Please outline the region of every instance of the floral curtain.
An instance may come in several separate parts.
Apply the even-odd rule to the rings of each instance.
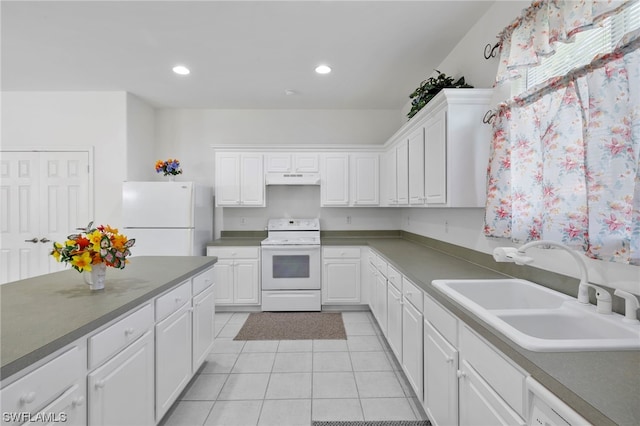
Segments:
[[[591,64],[532,89],[500,106],[493,124],[493,139],[488,170],[485,236],[507,238],[521,242],[548,238],[585,251],[588,256],[599,259],[640,265],[640,32],[626,36],[614,52],[595,59]]]

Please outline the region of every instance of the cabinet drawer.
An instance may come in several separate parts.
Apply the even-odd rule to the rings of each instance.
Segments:
[[[153,326],[153,310],[152,305],[148,304],[143,307],[121,319],[115,323],[98,333],[90,337],[88,341],[89,359],[89,369],[93,369],[108,359],[131,342],[135,340]]]
[[[508,361],[467,327],[462,325],[460,335],[460,354],[483,378],[520,416],[524,417],[525,375],[518,370]]]
[[[0,391],[0,401],[3,412],[28,412],[35,413],[42,409],[46,403],[57,397],[71,387],[73,383],[81,379],[84,373],[86,356],[86,352],[79,347],[74,346],[59,356],[50,361]],[[12,421],[7,424],[14,424]]]
[[[388,273],[388,265],[384,258],[377,256],[377,260],[376,267],[381,274],[385,277],[387,277]]]
[[[457,348],[458,344],[458,336],[457,331],[458,323],[456,317],[450,313],[429,296],[425,292],[423,310],[425,317],[447,341]]]
[[[187,281],[165,294],[157,298],[155,302],[156,316],[156,322],[160,321],[176,311],[191,299],[191,287],[189,282]]]
[[[387,278],[390,284],[391,283],[398,291],[402,292],[403,289],[402,284],[402,276],[399,271],[394,268],[393,266],[389,265],[387,267]]]
[[[260,251],[260,247],[207,247],[207,256],[216,256],[222,259],[247,258],[256,259],[260,258],[259,257]]]
[[[360,258],[360,248],[356,247],[323,247],[323,258]]]
[[[193,277],[192,282],[192,293],[194,296],[200,293],[214,283],[214,270],[215,269],[211,268]]]
[[[403,275],[402,279],[403,285],[403,294],[404,298],[410,302],[420,313],[423,313],[423,291],[405,277]]]
[[[50,422],[46,423],[47,426],[52,426],[58,423],[62,423],[66,426],[81,426],[87,424],[86,417],[86,408],[85,404],[86,400],[85,396],[86,392],[85,387],[78,384],[74,385],[42,410],[39,419],[34,419],[34,422],[29,421],[23,426],[42,426],[44,422],[37,420],[51,418],[46,416],[55,416]]]

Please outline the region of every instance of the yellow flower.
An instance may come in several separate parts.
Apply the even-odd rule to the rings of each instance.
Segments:
[[[120,250],[124,249],[124,244],[126,244],[128,240],[127,237],[119,234],[115,234],[112,238],[112,245],[115,249]]]
[[[92,245],[92,250],[95,251],[99,251],[100,249],[100,242],[102,238],[103,234],[98,230],[95,230],[94,232],[87,234],[87,238],[88,238]]]
[[[108,225],[105,225],[104,228],[104,232],[114,234],[118,234],[119,232],[120,231],[116,228],[112,228]]]
[[[58,242],[54,242],[54,248],[51,253],[53,255],[57,262],[59,262],[61,261],[61,257],[60,250],[63,246],[59,243]]]
[[[73,257],[71,264],[76,267],[80,271],[91,271],[92,267],[91,268],[92,259],[91,255],[87,252],[82,252],[82,253]]]

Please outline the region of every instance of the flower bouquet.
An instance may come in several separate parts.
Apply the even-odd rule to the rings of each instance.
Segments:
[[[180,174],[182,174],[182,170],[180,168],[180,163],[178,159],[173,159],[169,158],[169,159],[165,161],[161,160],[158,160],[155,165],[155,169],[157,173],[162,173],[166,176],[174,176]]]
[[[90,222],[86,228],[78,228],[82,233],[69,235],[65,244],[54,242],[51,254],[57,261],[69,263],[73,268],[80,272],[92,270],[92,266],[102,264],[114,268],[123,269],[128,262],[125,258],[131,254],[130,249],[135,243],[135,239],[130,239],[119,233],[118,229],[112,228],[108,225],[92,228],[94,222]]]

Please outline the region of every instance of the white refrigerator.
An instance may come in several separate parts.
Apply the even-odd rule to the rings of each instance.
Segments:
[[[206,244],[213,238],[213,201],[211,188],[190,182],[124,182],[122,195],[123,209],[123,232],[127,237],[136,239],[135,245],[131,248],[132,256],[154,255],[193,256],[206,256]]]

